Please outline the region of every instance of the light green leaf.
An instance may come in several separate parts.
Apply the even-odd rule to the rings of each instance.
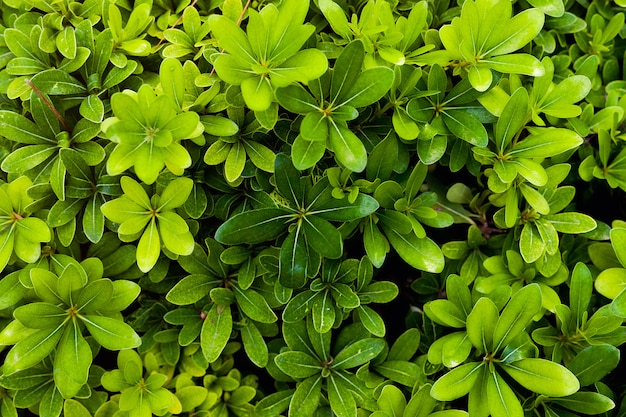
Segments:
[[[593,230],[597,227],[596,221],[591,217],[584,214],[573,212],[565,212],[563,213],[558,213],[544,216],[545,220],[549,221],[557,231],[562,233],[577,234],[589,232]]]
[[[567,409],[581,414],[590,415],[595,415],[610,411],[615,408],[615,403],[608,397],[602,394],[594,392],[585,392],[581,391],[566,397],[550,399],[552,403],[557,404]]]
[[[295,168],[299,170],[306,170],[313,167],[323,156],[326,150],[326,145],[324,141],[317,141],[304,139],[301,135],[297,135],[292,146],[291,154]]]
[[[476,303],[466,320],[467,332],[469,339],[475,347],[483,352],[490,352],[493,348],[493,338],[494,332],[498,318],[498,308],[489,298],[481,297]]]
[[[436,380],[432,387],[430,392],[431,396],[440,401],[451,401],[464,396],[468,393],[476,383],[481,373],[481,369],[484,363],[478,362],[466,363],[455,368]]]
[[[502,377],[496,372],[490,372],[487,377],[486,388],[487,398],[491,415],[496,416],[519,417],[523,417],[524,415],[523,409],[517,396]]]
[[[137,246],[137,264],[140,270],[145,273],[151,270],[158,260],[161,250],[161,242],[156,222],[153,218],[148,225],[142,235]]]
[[[563,128],[546,128],[540,130],[538,134],[534,134],[519,142],[506,154],[518,158],[544,158],[554,156],[575,148],[582,144],[583,140],[577,133],[571,130]]]
[[[54,362],[54,380],[57,388],[65,398],[70,398],[76,395],[83,385],[87,383],[90,368],[92,360],[92,354],[91,349],[80,332],[79,324],[74,321],[65,329],[63,336],[59,342],[56,352]]]
[[[488,144],[488,139],[487,132],[483,124],[472,115],[464,110],[452,109],[445,109],[442,113],[443,120],[450,131],[457,137],[466,141],[475,146],[484,147]]]
[[[178,59],[170,58],[165,58],[161,63],[159,71],[159,76],[162,88],[164,93],[173,99],[177,110],[181,111],[185,92],[184,74],[182,65]]]
[[[97,342],[105,348],[111,350],[119,350],[137,348],[141,343],[141,339],[130,326],[122,321],[108,317],[91,315],[81,315],[79,317],[85,325],[87,329]]]
[[[526,54],[510,54],[506,55],[498,56],[483,59],[479,62],[486,63],[488,67],[498,72],[505,73],[510,73],[527,75],[537,77],[544,74],[544,69],[540,61],[532,55]]]
[[[268,79],[263,77],[251,77],[242,81],[241,86],[241,91],[246,104],[251,110],[258,111],[263,111],[269,108],[274,98],[273,89]]]
[[[343,383],[343,379],[337,374],[331,374],[327,380],[328,398],[331,409],[334,415],[341,417],[357,417],[357,408],[355,400],[351,390]]]
[[[5,357],[3,369],[3,374],[8,375],[20,370],[29,368],[39,363],[55,348],[63,333],[64,325],[61,324],[54,328],[42,329],[25,337],[12,347]]]
[[[560,397],[570,395],[576,392],[580,387],[579,381],[573,373],[563,366],[549,360],[538,358],[527,358],[507,364],[502,362],[502,368],[514,379],[522,386],[534,392],[551,397]]]
[[[319,404],[322,384],[322,375],[316,375],[308,378],[298,384],[289,405],[288,417],[297,417],[313,415]]]

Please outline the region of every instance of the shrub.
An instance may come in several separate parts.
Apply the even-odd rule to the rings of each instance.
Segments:
[[[624,1],[574,0],[401,0],[132,1],[75,1],[4,0],[0,25],[0,340],[3,362],[0,372],[0,414],[7,417],[33,415],[44,417],[254,416],[425,417],[621,416],[626,413],[625,388],[617,373],[626,332],[625,113],[626,109]]]

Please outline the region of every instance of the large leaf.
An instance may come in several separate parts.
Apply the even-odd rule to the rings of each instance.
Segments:
[[[519,417],[523,417],[524,415],[523,409],[517,396],[510,387],[497,372],[490,372],[487,377],[486,386],[487,398],[491,415],[496,416]]]
[[[570,395],[578,391],[580,385],[578,380],[574,374],[562,365],[545,359],[537,358],[526,358],[509,364],[503,363],[502,368],[514,379],[522,386],[534,392],[548,396],[555,397],[560,397]]]
[[[313,215],[303,217],[302,222],[303,231],[306,237],[307,243],[317,252],[323,256],[333,259],[339,258],[343,253],[343,241],[340,232],[331,224],[328,221]]]
[[[383,225],[384,232],[390,243],[404,261],[415,268],[421,270],[429,272],[438,273],[442,271],[445,263],[444,257],[440,248],[429,237],[419,238],[412,233],[404,234],[400,234],[394,230]]]
[[[64,326],[62,324],[54,328],[40,330],[25,337],[12,347],[5,357],[3,369],[3,374],[8,375],[20,370],[29,368],[39,363],[55,348],[63,333]]]
[[[484,363],[478,362],[466,363],[455,368],[436,380],[431,389],[431,396],[440,401],[451,401],[464,396],[470,391],[482,373],[481,370]]]
[[[216,361],[226,345],[231,335],[233,323],[230,307],[225,307],[214,304],[206,317],[202,326],[200,341],[203,354],[209,363]]]
[[[483,124],[468,112],[458,109],[447,109],[442,112],[443,120],[450,131],[457,137],[466,141],[475,146],[484,147],[488,144],[488,139],[487,132]]]
[[[523,331],[540,309],[542,304],[542,297],[540,288],[538,284],[529,284],[518,291],[514,294],[502,312],[495,327],[493,336],[494,350],[496,351],[505,346],[521,332]]]
[[[137,348],[141,343],[141,339],[129,325],[120,320],[104,316],[88,315],[81,315],[80,318],[87,328],[90,333],[98,343],[107,349],[112,350],[119,350]]]
[[[80,332],[78,322],[74,321],[71,325],[67,326],[57,348],[55,356],[54,365],[55,370],[54,375],[55,384],[61,393],[66,398],[70,398],[76,395],[82,386],[87,383],[92,357],[91,349]]]
[[[544,158],[554,156],[575,148],[582,144],[583,140],[577,133],[572,130],[561,128],[545,128],[519,142],[508,153],[509,156],[513,156],[517,158]]]
[[[383,339],[365,338],[367,339],[361,339],[349,345],[343,349],[336,355],[332,364],[332,369],[348,369],[358,367],[375,358],[385,347],[385,343]]]
[[[275,357],[274,360],[279,369],[291,377],[299,379],[302,378],[307,378],[316,374],[320,374],[322,370],[322,365],[318,359],[314,358],[306,353],[299,351],[288,351],[280,354]]]
[[[221,243],[231,245],[235,245],[244,243],[253,244],[257,244],[274,239],[281,235],[286,229],[288,224],[292,222],[294,217],[290,210],[282,208],[262,208],[244,212],[231,217],[218,228],[215,234],[215,239]]]

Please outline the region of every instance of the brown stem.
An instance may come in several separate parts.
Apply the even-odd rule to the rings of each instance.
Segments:
[[[54,106],[43,94],[29,79],[25,79],[25,82],[39,97],[53,113],[57,119],[61,122],[64,128],[67,132],[71,134],[71,129],[62,116],[57,110]]]

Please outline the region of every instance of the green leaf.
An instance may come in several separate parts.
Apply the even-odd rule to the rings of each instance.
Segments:
[[[496,125],[495,134],[496,144],[502,155],[513,138],[518,134],[525,124],[528,113],[528,92],[524,87],[519,87],[510,97],[500,116]]]
[[[345,97],[347,93],[359,78],[362,68],[365,52],[363,43],[358,39],[349,43],[343,49],[337,58],[333,69],[330,88],[330,99],[331,103],[337,103],[343,101],[340,97]]]
[[[357,308],[358,317],[365,328],[373,335],[379,337],[384,337],[386,332],[385,322],[382,318],[376,311],[369,307],[365,305],[359,305]]]
[[[49,158],[56,153],[57,149],[49,145],[29,145],[17,149],[7,156],[2,162],[1,169],[8,173],[16,173],[20,174],[28,170],[43,164]]]
[[[542,304],[541,290],[538,284],[528,284],[514,294],[502,312],[496,324],[493,335],[494,351],[498,351],[506,345],[523,331],[540,309]]]
[[[57,348],[54,361],[54,378],[55,384],[62,395],[66,398],[70,398],[76,395],[83,385],[87,383],[90,368],[92,360],[92,354],[91,349],[83,337],[77,322],[72,322],[72,325],[67,326]]]
[[[326,145],[324,141],[316,141],[304,139],[302,135],[298,135],[293,142],[291,153],[295,168],[299,170],[306,170],[313,167],[323,156],[326,150]]]
[[[274,165],[275,155],[273,151],[264,145],[258,142],[245,140],[243,143],[246,153],[251,162],[258,168],[266,172],[274,173]]]
[[[91,315],[81,315],[80,318],[85,325],[87,329],[97,342],[105,348],[111,350],[119,350],[137,348],[141,343],[141,339],[130,326],[122,321],[108,317]]]
[[[272,323],[276,321],[277,317],[267,303],[264,297],[252,289],[242,290],[236,286],[232,286],[232,289],[235,294],[235,298],[238,305],[247,316],[256,321],[263,323]]]
[[[527,263],[531,263],[534,262],[542,256],[545,251],[545,245],[536,226],[531,223],[527,223],[523,226],[520,238],[520,251],[522,256]]]
[[[242,81],[241,86],[242,95],[247,106],[254,111],[263,111],[269,108],[274,99],[274,95],[272,87],[268,79],[264,77],[251,77]]]
[[[219,284],[219,280],[213,276],[202,274],[191,274],[178,281],[166,295],[166,299],[170,302],[177,305],[186,305],[195,303],[204,297],[214,288]]]
[[[244,243],[253,244],[257,244],[274,239],[283,234],[286,229],[287,224],[291,223],[293,216],[289,210],[281,208],[262,208],[244,212],[231,217],[218,228],[215,234],[215,239],[221,243],[231,245],[235,245]]]
[[[566,212],[564,213],[560,213],[548,215],[543,217],[552,224],[557,231],[563,233],[577,234],[589,232],[593,230],[597,227],[596,221],[591,217],[584,214],[573,212]]]
[[[258,401],[253,411],[260,417],[272,417],[280,414],[287,410],[292,396],[295,390],[291,389],[289,390],[283,390],[266,395],[262,399]]]
[[[343,253],[343,241],[340,232],[331,224],[327,221],[314,215],[304,216],[302,220],[302,228],[308,245],[321,255],[333,259],[340,258]]]
[[[517,396],[500,375],[496,372],[490,372],[487,377],[486,388],[490,414],[495,416],[522,417],[524,416],[523,409]]]
[[[268,365],[269,355],[268,348],[260,332],[254,323],[249,322],[244,328],[240,330],[244,349],[248,357],[253,363],[259,367],[264,367]]]
[[[330,25],[333,31],[345,39],[351,39],[352,33],[348,20],[344,11],[338,4],[331,0],[320,0],[318,4],[320,10]]]
[[[464,396],[468,393],[476,383],[481,374],[482,362],[472,362],[461,365],[455,368],[436,380],[431,389],[430,393],[432,397],[440,401],[451,401]]]
[[[599,381],[619,365],[620,357],[620,352],[618,348],[608,344],[597,345],[589,346],[580,351],[568,365],[568,369],[574,374],[579,381],[581,386],[588,386]]]
[[[389,90],[393,82],[394,76],[393,70],[386,67],[376,67],[363,70],[347,91],[343,90],[337,97],[338,102],[337,107],[348,105],[355,108],[363,107],[374,103],[383,97]]]
[[[557,404],[569,410],[582,414],[589,415],[589,414],[594,415],[610,411],[615,407],[615,403],[608,397],[602,394],[594,392],[583,392],[581,391],[566,397],[550,399],[552,403]]]
[[[81,103],[79,110],[80,114],[86,119],[92,122],[97,123],[101,123],[104,118],[105,109],[104,108],[104,104],[97,94],[91,94],[84,99]]]
[[[164,93],[173,99],[178,111],[182,110],[182,106],[185,92],[184,74],[182,65],[178,59],[170,58],[165,58],[161,63],[159,71],[159,76],[162,88]]]
[[[31,78],[31,81],[42,93],[50,95],[61,95],[82,94],[86,92],[85,86],[79,81],[64,71],[57,69],[48,69],[37,74]]]
[[[145,273],[151,270],[158,260],[161,250],[161,242],[156,222],[153,218],[148,225],[142,235],[137,246],[137,251],[136,255],[137,259],[137,264],[140,270]]]
[[[309,249],[302,228],[298,227],[288,235],[282,244],[279,257],[280,261],[279,266],[279,281],[281,285],[287,288],[302,288],[305,284],[307,280],[307,273],[309,257],[308,252]]]
[[[311,112],[316,112],[319,110],[319,106],[315,100],[307,90],[299,84],[295,84],[276,89],[276,98],[279,104],[286,109],[291,112],[299,114],[307,114]]]
[[[313,415],[320,401],[322,382],[322,375],[316,375],[308,378],[298,384],[290,402],[288,417],[308,416]]]
[[[579,381],[573,373],[563,366],[549,360],[537,358],[528,358],[510,363],[503,363],[502,368],[514,379],[522,386],[534,392],[552,397],[560,397],[570,395],[576,392],[580,387]]]
[[[445,264],[445,260],[440,248],[428,237],[423,238],[419,238],[412,233],[404,234],[400,234],[393,230],[383,225],[384,232],[390,243],[404,261],[415,268],[421,270],[429,272],[437,273],[441,272]]]
[[[297,379],[310,377],[316,374],[320,374],[322,370],[322,366],[319,360],[314,358],[308,354],[300,351],[288,351],[279,354],[274,359],[275,363],[281,371],[290,376]]]
[[[270,75],[271,83],[277,87],[285,86],[297,82],[305,83],[318,78],[324,74],[328,68],[328,61],[323,52],[317,49],[312,48],[299,51],[291,56],[277,67],[270,69]]]
[[[498,72],[505,73],[510,73],[527,75],[537,77],[544,74],[544,69],[540,61],[532,55],[526,54],[509,54],[500,56],[483,59],[480,61],[486,64],[492,69]]]
[[[487,90],[491,85],[493,79],[493,75],[489,67],[482,65],[478,64],[470,67],[468,74],[468,78],[473,87],[478,91],[483,92]]]
[[[466,320],[468,338],[476,348],[485,352],[490,352],[493,348],[493,338],[494,332],[498,318],[498,308],[489,298],[481,297],[476,303]]]
[[[0,110],[0,127],[2,130],[2,136],[12,141],[29,145],[37,145],[47,143],[50,145],[54,144],[53,140],[47,137],[45,133],[35,124],[21,114],[6,110]]]
[[[336,314],[335,306],[331,295],[329,291],[320,291],[312,301],[311,310],[315,331],[321,334],[327,334],[331,329],[335,322]]]
[[[518,143],[506,154],[518,158],[544,158],[554,156],[575,148],[582,144],[583,140],[577,133],[571,130],[562,128],[545,128],[540,130],[538,134],[533,134]]]
[[[612,246],[619,261],[626,269],[626,229],[622,228],[612,228],[610,234],[610,238]]]
[[[332,368],[340,370],[354,368],[358,367],[375,358],[385,347],[385,342],[383,339],[365,338],[366,339],[361,339],[347,346],[336,355],[332,364]]]
[[[20,370],[29,368],[41,362],[57,345],[63,333],[64,325],[61,324],[55,328],[52,328],[40,330],[27,336],[14,345],[7,354],[4,363],[3,371],[6,376]]]
[[[457,137],[466,141],[474,146],[485,147],[488,142],[487,132],[483,124],[467,111],[455,109],[445,109],[442,113],[443,120],[450,131]]]
[[[232,320],[232,315],[230,307],[225,307],[214,304],[209,312],[203,323],[200,339],[201,348],[206,360],[210,363],[216,361],[226,345],[231,335],[233,323]]]
[[[328,397],[329,403],[333,414],[339,417],[357,417],[357,408],[355,400],[351,390],[346,385],[338,374],[332,374],[332,372],[327,381]]]
[[[170,182],[160,195],[159,204],[157,210],[162,211],[172,210],[180,207],[185,203],[191,192],[193,185],[193,181],[188,178],[177,178]]]
[[[67,417],[71,416],[74,417],[91,417],[91,413],[89,411],[86,407],[76,400],[70,399],[66,399],[64,403],[63,410],[64,416]]]
[[[570,287],[570,300],[569,305],[571,310],[572,316],[576,321],[576,327],[579,328],[583,325],[592,295],[593,285],[593,278],[589,269],[585,264],[578,262],[575,266],[571,276]]]
[[[68,317],[68,313],[59,306],[44,302],[32,302],[15,308],[14,317],[26,327],[36,329],[48,329],[55,328],[63,324],[64,320]]]
[[[354,172],[361,172],[365,169],[367,162],[367,152],[362,142],[347,126],[344,122],[340,122],[330,119],[330,125],[329,140],[330,146],[340,164]]]

